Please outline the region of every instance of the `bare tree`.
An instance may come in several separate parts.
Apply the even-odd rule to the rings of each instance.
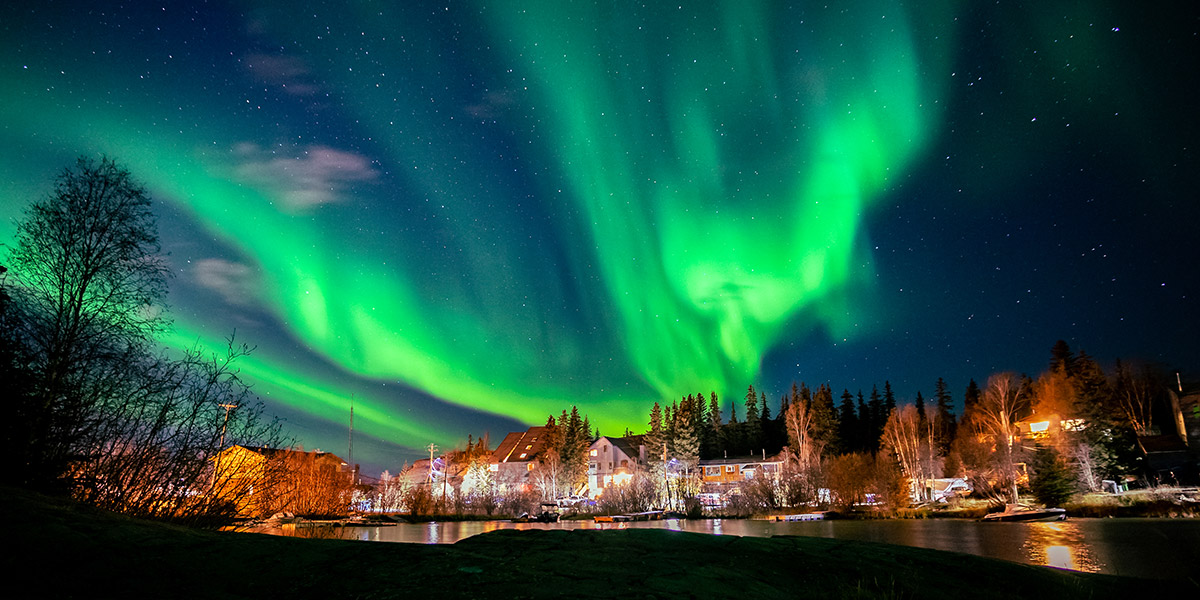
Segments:
[[[1028,408],[1029,402],[1028,394],[1024,392],[1020,380],[1016,374],[1011,372],[1002,372],[989,377],[983,396],[975,408],[975,423],[990,435],[997,451],[1001,475],[1004,481],[1009,487],[1009,502],[1013,503],[1017,502],[1017,481],[1015,458],[1015,441],[1018,433],[1017,422],[1022,413]]]
[[[1126,363],[1117,363],[1113,396],[1121,415],[1128,424],[1138,435],[1146,435],[1152,431],[1154,402],[1162,386],[1152,369],[1147,366],[1136,368]]]
[[[168,271],[160,254],[156,225],[145,190],[113,161],[82,158],[59,175],[53,194],[30,205],[17,228],[16,243],[8,249],[13,283],[4,280],[5,319],[27,354],[26,374],[29,383],[17,399],[5,441],[15,454],[18,483],[38,489],[65,489],[86,502],[136,515],[195,521],[227,510],[225,502],[197,493],[215,475],[211,462],[226,441],[279,440],[279,424],[268,420],[229,364],[250,350],[231,343],[226,357],[211,356],[196,347],[173,357],[155,352],[156,338],[169,327],[163,309]]]

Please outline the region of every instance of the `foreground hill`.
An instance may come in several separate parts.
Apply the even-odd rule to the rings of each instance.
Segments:
[[[206,532],[128,519],[9,489],[0,489],[0,504],[12,522],[4,543],[5,567],[13,569],[9,582],[31,581],[31,597],[307,598],[675,598],[770,598],[793,597],[872,598],[968,597],[974,599],[1047,597],[1056,599],[1149,597],[1165,593],[1191,595],[1185,584],[1073,573],[939,551],[808,537],[745,538],[642,529],[611,531],[495,531],[452,544],[436,546],[331,540],[311,540],[251,534]]]

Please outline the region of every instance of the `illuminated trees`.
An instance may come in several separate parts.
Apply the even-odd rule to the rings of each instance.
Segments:
[[[926,481],[935,477],[941,470],[941,462],[937,454],[936,439],[932,428],[934,419],[930,418],[922,419],[917,407],[913,405],[904,405],[893,410],[885,424],[882,442],[883,447],[895,456],[905,476],[911,480],[914,489],[923,496]]]
[[[1018,433],[1017,421],[1028,407],[1029,398],[1016,374],[1009,372],[990,375],[981,399],[975,407],[976,424],[985,432],[989,434],[994,445],[999,468],[999,473],[1009,488],[1009,502],[1017,503],[1017,477],[1015,461],[1015,440]]]
[[[253,401],[231,364],[250,350],[231,341],[224,357],[210,356],[196,347],[172,358],[154,353],[155,337],[170,325],[163,315],[167,270],[159,249],[156,225],[145,190],[113,161],[81,158],[58,176],[53,194],[28,206],[8,255],[13,282],[5,281],[5,326],[21,357],[25,384],[14,399],[5,432],[6,448],[17,455],[14,464],[18,483],[38,489],[67,489],[84,502],[137,515],[195,521],[224,510],[195,492],[216,487],[211,460],[224,444],[277,442],[279,425],[262,418],[262,407]]]

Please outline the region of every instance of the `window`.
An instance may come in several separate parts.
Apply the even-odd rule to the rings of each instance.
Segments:
[[[532,471],[534,467],[533,463],[528,463],[527,466],[527,471]]]
[[[727,473],[731,473],[735,472],[735,466],[733,465],[727,465],[725,469]]]
[[[720,476],[720,466],[705,466],[705,476]]]
[[[519,459],[523,459],[526,458],[527,454],[525,453],[523,453],[519,455]]]
[[[527,445],[525,449],[528,450],[530,450],[532,448],[532,444],[528,445]]]
[[[488,466],[489,471],[494,472],[498,472],[499,468],[499,464],[489,464],[489,468]]]
[[[590,450],[590,456],[594,457],[598,456],[598,450],[593,448],[593,449]]]

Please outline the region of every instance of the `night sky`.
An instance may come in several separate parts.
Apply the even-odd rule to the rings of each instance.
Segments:
[[[775,403],[793,380],[866,392],[888,379],[903,402],[944,376],[959,404],[967,382],[1005,369],[1039,375],[1057,338],[1102,360],[1142,359],[1195,376],[1200,366],[1197,124],[1200,4],[1117,2],[489,2],[126,2],[18,2],[0,9],[0,240],[10,241],[23,205],[51,190],[53,176],[80,155],[114,157],[150,189],[174,276],[169,300],[176,329],[165,345],[221,347],[228,335],[258,347],[241,372],[302,445],[346,455],[350,399],[354,397],[354,458],[368,472],[399,468],[432,441],[445,450],[488,431],[494,440],[577,404],[606,435],[644,429],[651,403],[716,390],[726,410],[753,383]]]

